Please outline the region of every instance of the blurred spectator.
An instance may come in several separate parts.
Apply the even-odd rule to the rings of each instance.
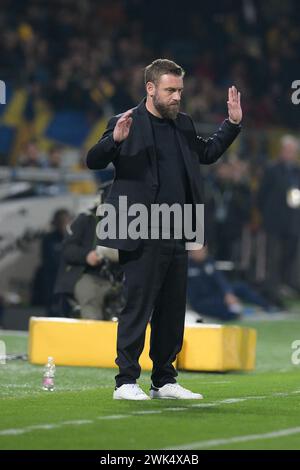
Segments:
[[[50,149],[48,155],[47,163],[47,167],[53,169],[60,169],[61,167],[61,163],[62,153],[63,147],[60,145],[53,145]]]
[[[271,310],[270,304],[259,294],[252,289],[247,283],[240,281],[229,282],[221,271],[217,271],[215,260],[208,253],[208,249],[205,247],[200,250],[191,251],[189,255],[188,278],[188,301],[193,309],[199,314],[220,319],[224,321],[237,320],[244,311],[244,307],[242,301],[259,306],[268,311]]]
[[[208,229],[210,242],[214,247],[213,251],[216,258],[222,260],[230,260],[236,262],[240,260],[241,241],[242,231],[245,225],[250,221],[252,202],[252,194],[251,194],[247,163],[232,155],[229,159],[218,163],[215,168],[215,172],[210,175],[207,184],[208,188],[207,193],[207,223],[211,225]]]
[[[300,168],[299,161],[297,160],[299,152],[299,141],[291,135],[284,135],[281,140],[281,148],[278,160],[270,165],[264,173],[258,195],[258,205],[262,215],[263,223],[263,227],[266,233],[266,283],[268,290],[276,295],[280,292],[280,287],[284,285],[288,286],[292,288],[299,289],[295,263],[296,263],[299,243],[300,229]]]
[[[18,165],[24,167],[30,167],[43,168],[47,165],[42,154],[38,146],[38,142],[34,139],[31,140],[25,144],[23,154],[21,154],[18,160]]]

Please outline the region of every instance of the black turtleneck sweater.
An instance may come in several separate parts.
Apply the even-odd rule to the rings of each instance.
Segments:
[[[175,125],[172,120],[159,118],[148,112],[152,126],[158,162],[158,172],[159,188],[156,200],[155,202],[159,204],[166,203],[170,205],[174,203],[178,203],[182,205],[191,202],[189,192],[189,184],[183,157],[176,134]]]

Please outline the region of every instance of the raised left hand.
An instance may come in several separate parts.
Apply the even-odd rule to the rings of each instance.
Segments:
[[[227,103],[228,107],[228,111],[229,121],[233,123],[234,124],[238,124],[241,122],[242,118],[242,110],[240,102],[240,98],[241,94],[237,90],[235,86],[233,86],[228,89],[228,99]]]

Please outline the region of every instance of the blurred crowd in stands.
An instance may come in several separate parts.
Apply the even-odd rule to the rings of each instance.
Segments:
[[[41,97],[49,102],[54,109],[68,108],[85,110],[91,119],[111,111],[118,113],[135,105],[144,94],[142,68],[157,57],[175,58],[186,70],[184,107],[195,119],[209,123],[218,123],[226,111],[226,91],[228,86],[234,84],[241,90],[246,124],[257,127],[276,124],[299,128],[298,107],[291,105],[291,83],[300,76],[299,52],[300,48],[299,11],[297,0],[269,0],[264,2],[257,0],[224,0],[220,3],[192,1],[175,3],[171,0],[146,2],[142,0],[57,0],[53,2],[27,1],[19,2],[1,1],[0,32],[1,79],[14,84],[27,86],[33,99]],[[33,112],[29,105],[27,113]]]
[[[47,154],[43,154],[39,147],[38,143],[34,138],[25,143],[23,150],[18,158],[17,165],[26,168],[46,168],[57,169],[61,168],[62,160],[61,156],[63,148],[60,144],[53,144],[48,153]]]

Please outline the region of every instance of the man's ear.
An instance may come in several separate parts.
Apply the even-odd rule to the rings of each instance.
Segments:
[[[146,87],[147,94],[151,96],[152,98],[155,92],[155,84],[152,82],[147,82]]]

